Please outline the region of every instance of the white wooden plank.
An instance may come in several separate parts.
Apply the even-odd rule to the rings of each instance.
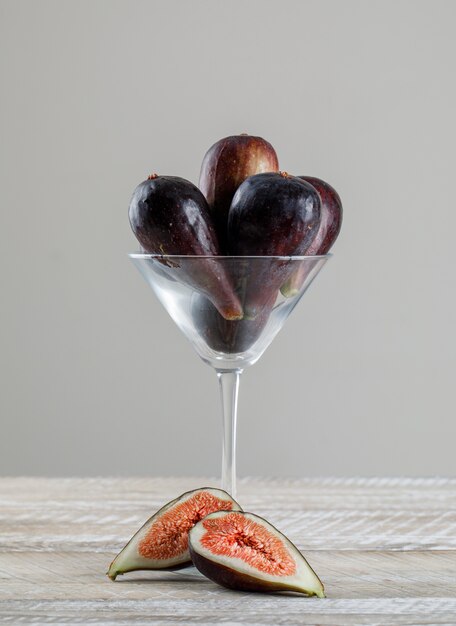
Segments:
[[[133,572],[118,578],[116,582],[111,581],[104,575],[113,555],[109,553],[43,552],[14,552],[0,554],[0,599],[14,600],[20,594],[25,599],[89,599],[114,598],[147,599],[156,594],[160,597],[164,594],[170,598],[201,599],[202,593],[218,595],[220,588],[200,575],[182,571],[173,573],[165,572]],[[310,551],[305,554],[314,568],[318,571],[326,586],[328,599],[369,599],[397,597],[415,597],[424,591],[427,598],[456,598],[456,551],[385,552],[381,551]]]
[[[216,599],[207,598],[197,603],[179,600],[165,606],[155,600],[106,600],[20,601],[3,603],[0,623],[76,623],[117,624],[130,623],[157,626],[161,624],[216,624],[256,626],[263,625],[290,626],[298,624],[330,624],[335,625],[364,624],[409,624],[445,624],[455,626],[456,600],[412,598],[407,599],[397,598],[377,600],[319,600],[269,596],[256,603],[251,593],[247,598],[238,593],[234,599],[229,597],[230,592],[222,590]]]
[[[181,624],[274,625],[309,624],[335,625],[456,624],[456,479],[351,479],[271,480],[249,479],[241,480],[239,500],[248,508],[267,517],[295,541],[324,580],[329,598],[318,600],[288,595],[241,594],[220,588],[201,577],[183,573],[131,573],[113,583],[104,576],[109,561],[122,544],[155,509],[184,490],[215,482],[197,478],[137,479],[12,479],[0,479],[0,623],[65,624],[69,623],[174,625]]]

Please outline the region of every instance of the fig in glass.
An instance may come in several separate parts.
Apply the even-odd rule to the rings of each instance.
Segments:
[[[267,257],[280,256],[286,257],[303,255],[313,240],[320,225],[320,199],[315,189],[309,184],[284,172],[259,174],[247,178],[239,187],[234,197],[229,211],[228,226],[228,240],[229,252],[234,255]],[[246,281],[243,304],[244,314],[247,318],[255,318],[290,276],[290,265],[284,257],[283,263],[271,262],[270,267],[263,259],[258,259],[256,268],[254,260]]]
[[[256,316],[254,319],[245,318],[240,320],[227,320],[221,316],[217,310],[209,300],[203,296],[199,296],[194,300],[192,308],[192,317],[196,328],[201,337],[212,350],[226,354],[235,354],[244,353],[252,347],[261,335],[263,330],[267,323],[276,298],[274,293],[271,299]]]
[[[255,174],[266,172],[277,172],[279,167],[277,155],[272,145],[261,137],[240,134],[224,138],[216,142],[207,152],[203,159],[200,176],[199,186],[206,198],[212,214],[223,253],[226,253],[227,241],[227,228],[228,214],[232,199],[239,185],[248,177]]]
[[[216,233],[205,198],[197,187],[189,181],[178,177],[152,175],[145,181],[138,185],[133,194],[129,209],[130,224],[135,235],[144,250],[150,254],[173,255],[219,255],[220,251]],[[228,277],[216,258],[206,258],[202,256],[182,278],[210,299],[221,315],[227,319],[241,319],[243,314],[241,305],[233,290]],[[170,260],[163,260],[164,272]]]
[[[314,238],[307,250],[304,253],[309,256],[315,256],[327,254],[338,237],[341,228],[343,211],[340,196],[333,187],[326,182],[316,177],[302,176],[300,178],[313,186],[319,195],[321,206],[321,218],[320,225]],[[282,294],[286,297],[294,296],[299,292],[300,288],[306,279],[307,266],[303,265],[295,272],[290,277],[281,288]]]

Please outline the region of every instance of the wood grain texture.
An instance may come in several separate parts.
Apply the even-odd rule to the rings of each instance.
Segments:
[[[281,529],[299,546],[325,583],[328,598],[320,601],[290,594],[264,595],[233,592],[216,586],[192,569],[179,573],[139,572],[125,575],[113,583],[104,575],[110,560],[152,512],[179,493],[204,484],[217,486],[217,481],[199,478],[69,479],[4,478],[0,480],[0,624],[146,624],[150,626],[183,624],[245,626],[310,624],[333,625],[456,624],[456,479],[344,479],[274,480],[245,479],[240,482],[238,498],[245,509],[261,514]]]

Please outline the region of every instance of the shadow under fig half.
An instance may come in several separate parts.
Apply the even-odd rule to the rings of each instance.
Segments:
[[[135,572],[130,572],[125,575],[118,577],[115,583],[127,583],[150,582],[166,582],[171,580],[175,581],[192,582],[206,581],[209,580],[193,566],[190,566],[184,569],[175,571],[157,570],[147,570]]]

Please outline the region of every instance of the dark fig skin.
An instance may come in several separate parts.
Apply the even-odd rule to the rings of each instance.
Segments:
[[[318,231],[320,223],[320,200],[316,191],[311,185],[284,172],[259,174],[250,177],[243,182],[235,194],[230,208],[228,222],[228,241],[230,254],[249,256],[285,256],[304,255]],[[285,261],[281,263],[271,260],[270,267],[263,261],[258,260],[257,265],[253,261],[245,298],[244,312],[247,317],[254,318],[260,313],[265,305],[286,281],[290,274],[290,265]]]
[[[277,172],[279,168],[278,157],[272,145],[261,137],[240,134],[224,138],[216,142],[207,152],[203,159],[199,182],[199,186],[207,200],[215,225],[223,254],[227,249],[227,229],[228,215],[232,199],[237,189],[244,180],[250,176],[260,173],[269,172]]]
[[[199,189],[189,181],[179,177],[151,175],[148,179],[137,186],[133,194],[129,209],[129,217],[132,230],[146,253],[169,255],[219,255],[218,242],[206,202]]]
[[[300,176],[299,178],[312,185],[319,195],[321,204],[321,219],[320,226],[314,239],[306,252],[308,256],[327,254],[336,240],[340,232],[342,222],[343,212],[342,202],[338,193],[330,184],[318,178],[309,176]]]
[[[231,254],[247,256],[290,256],[303,254],[313,240],[320,225],[320,200],[316,191],[312,186],[284,172],[259,174],[250,177],[243,182],[234,196],[229,212],[228,226],[229,248]]]
[[[315,256],[327,254],[338,237],[341,228],[343,212],[342,203],[339,195],[333,187],[321,179],[309,176],[300,176],[299,178],[312,185],[319,195],[321,204],[321,219],[319,228],[313,240],[305,253],[308,256]],[[286,298],[297,294],[302,286],[307,276],[308,268],[302,265],[288,280],[281,288],[282,293]]]
[[[304,557],[292,542],[288,539],[283,537],[303,559],[318,581],[321,586],[321,594],[309,591],[304,591],[302,586],[292,584],[288,581],[284,583],[278,577],[274,580],[261,579],[261,572],[258,570],[256,578],[238,570],[234,560],[232,567],[215,562],[198,552],[193,545],[191,532],[190,530],[189,541],[189,549],[191,560],[194,565],[201,573],[214,582],[226,588],[243,591],[257,592],[294,591],[309,596],[314,595],[325,596],[323,584],[313,569]],[[266,521],[262,518],[256,515],[256,519]],[[244,515],[250,515],[245,512],[240,512]],[[214,514],[209,514],[206,519],[212,516]]]
[[[278,582],[266,581],[268,580],[261,581],[244,573],[238,572],[233,569],[223,565],[215,563],[198,553],[189,544],[189,550],[193,565],[204,575],[209,579],[225,588],[242,591],[265,593],[283,591],[295,591],[299,593],[304,593],[299,587],[294,588],[288,585],[284,585]]]
[[[131,227],[142,248],[149,254],[164,255],[216,256],[220,254],[218,240],[205,198],[197,187],[183,178],[168,176],[159,176],[155,174],[137,186],[130,203],[129,216]],[[216,259],[201,258],[193,263],[186,263],[179,274],[188,284],[209,297],[221,315],[227,319],[241,319],[243,315],[242,308],[225,272]],[[163,264],[167,265],[165,258]]]
[[[275,296],[267,303],[254,319],[245,318],[241,320],[227,320],[221,316],[209,300],[203,296],[198,296],[192,307],[192,317],[198,332],[212,350],[226,354],[240,354],[250,349],[260,336],[269,319],[271,311],[276,299]]]

